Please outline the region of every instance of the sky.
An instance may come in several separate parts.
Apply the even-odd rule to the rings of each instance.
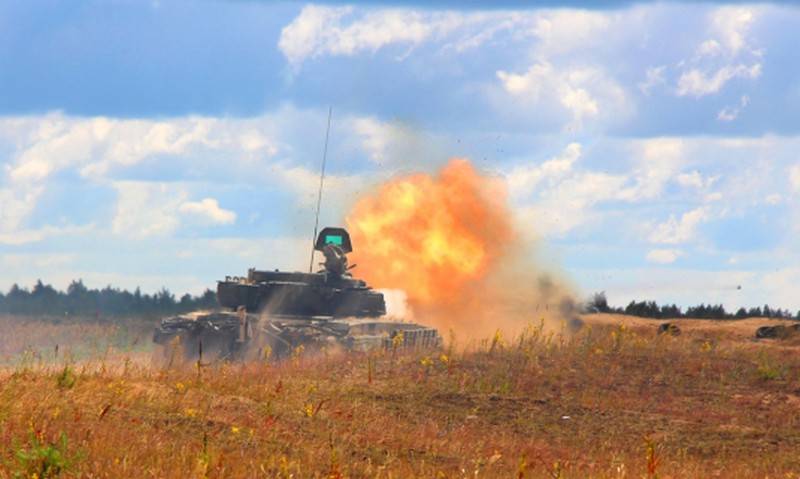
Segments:
[[[45,1],[0,1],[0,289],[41,279],[63,289],[75,277],[92,287],[113,286],[198,293],[226,275],[242,275],[248,267],[302,269],[307,263],[328,108],[333,109],[322,224],[340,224],[354,200],[383,180],[414,171],[434,171],[452,157],[468,157],[483,171],[507,182],[511,207],[525,237],[537,245],[539,260],[560,266],[582,296],[604,290],[614,305],[641,298],[680,304],[723,303],[727,308],[764,304],[800,310],[800,243],[794,239],[800,231],[800,64],[797,60],[800,7],[779,3],[568,2],[567,7],[525,8],[525,2],[282,3],[251,1]]]

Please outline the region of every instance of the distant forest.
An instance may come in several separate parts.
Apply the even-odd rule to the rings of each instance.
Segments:
[[[0,314],[97,317],[125,317],[136,316],[149,317],[181,313],[218,307],[216,292],[207,289],[202,295],[196,296],[185,294],[179,298],[165,288],[154,294],[143,294],[138,288],[132,292],[108,286],[102,289],[88,289],[81,280],[73,280],[65,291],[60,291],[40,280],[30,289],[14,284],[6,294],[0,293]],[[747,309],[741,308],[734,312],[728,312],[722,305],[704,304],[689,307],[684,310],[674,304],[659,305],[654,301],[632,301],[625,307],[610,307],[604,291],[593,295],[584,305],[585,312],[616,313],[657,319],[666,318],[693,318],[726,320],[753,317],[765,317],[783,319],[800,319],[800,310],[795,315],[788,310],[766,305]]]
[[[66,291],[60,291],[49,285],[43,284],[40,279],[30,290],[14,284],[6,294],[0,293],[0,313],[27,315],[108,317],[137,316],[149,317],[153,316],[184,313],[195,310],[213,308],[217,306],[216,292],[207,289],[201,296],[183,295],[178,299],[166,288],[154,294],[142,294],[139,288],[132,292],[107,286],[102,289],[88,289],[81,280],[72,281]]]
[[[726,320],[753,317],[764,317],[780,319],[800,319],[800,311],[794,314],[788,310],[779,308],[773,308],[768,305],[749,308],[740,308],[735,312],[727,312],[723,305],[703,304],[689,307],[684,311],[674,304],[670,305],[660,305],[653,301],[631,301],[625,308],[609,306],[605,292],[593,294],[586,306],[587,312],[597,312],[623,314],[657,319],[666,318],[690,318]]]

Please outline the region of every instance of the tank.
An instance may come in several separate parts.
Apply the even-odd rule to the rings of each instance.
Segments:
[[[160,345],[173,345],[166,353],[173,359],[178,348],[184,357],[221,359],[280,358],[302,351],[329,349],[359,350],[380,349],[438,348],[441,344],[441,338],[437,330],[418,324],[387,318],[384,295],[370,287],[362,280],[354,278],[351,272],[355,266],[349,264],[347,255],[353,251],[350,236],[344,228],[328,227],[321,230],[313,247],[325,258],[316,273],[273,271],[249,269],[246,276],[229,276],[217,283],[217,296],[221,311],[192,313],[162,319],[154,334],[154,342]]]

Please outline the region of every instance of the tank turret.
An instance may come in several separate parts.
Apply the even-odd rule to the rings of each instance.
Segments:
[[[320,317],[379,317],[386,313],[385,301],[382,294],[371,289],[364,281],[353,278],[349,271],[354,266],[348,266],[347,254],[352,252],[350,237],[345,228],[328,228],[322,229],[315,243],[315,250],[323,253],[325,261],[320,263],[321,269],[314,273],[270,271],[250,269],[245,277],[230,277],[218,282],[217,291],[218,300],[221,306],[233,310],[243,305],[247,312],[267,314],[271,316]]]

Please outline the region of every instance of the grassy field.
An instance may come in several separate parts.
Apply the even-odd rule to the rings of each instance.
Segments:
[[[154,321],[132,318],[99,320],[94,318],[68,317],[31,318],[8,315],[0,315],[0,365],[7,365],[17,363],[44,363],[62,360],[77,361],[139,351],[149,350]]]
[[[655,336],[657,321],[599,315],[584,318],[588,325],[569,338],[533,325],[520,337],[508,338],[498,335],[480,343],[451,345],[443,351],[410,353],[357,353],[310,357],[300,354],[280,364],[259,363],[159,369],[140,361],[142,353],[133,349],[90,361],[17,362],[0,371],[0,477],[296,477],[543,477],[547,478],[734,477],[800,478],[800,339],[752,341],[752,332],[764,320],[725,323],[678,321],[684,332],[678,337]]]

